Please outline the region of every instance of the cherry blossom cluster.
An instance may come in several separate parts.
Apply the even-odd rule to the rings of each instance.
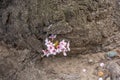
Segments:
[[[52,41],[47,38],[46,37],[45,44],[47,48],[46,50],[42,50],[44,54],[44,56],[48,56],[47,57],[51,55],[55,55],[61,53],[63,53],[64,56],[67,56],[66,52],[70,51],[70,42],[68,41],[63,40],[59,42],[57,40],[54,44],[53,42],[54,41]],[[49,38],[51,38],[50,36]],[[55,36],[54,38],[56,38]],[[53,38],[53,37],[52,36],[52,38]]]

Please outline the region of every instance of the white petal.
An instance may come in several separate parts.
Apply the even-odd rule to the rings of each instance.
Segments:
[[[67,45],[67,50],[70,51],[70,42],[68,42]]]
[[[102,68],[105,64],[104,63],[100,63],[100,65]]]
[[[48,57],[49,57],[49,54],[45,55]]]
[[[98,80],[103,80],[103,78],[99,78]]]
[[[86,69],[83,69],[83,72],[86,72]]]
[[[56,53],[53,53],[53,55],[56,55]]]
[[[66,56],[67,56],[66,52],[63,52],[63,55]]]

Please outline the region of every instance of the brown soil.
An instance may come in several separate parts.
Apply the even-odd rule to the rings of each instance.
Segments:
[[[113,62],[120,59],[119,57],[113,58],[115,59],[108,60],[104,57],[105,53],[98,53],[92,54],[94,53],[84,55],[78,54],[80,55],[75,55],[69,56],[69,52],[67,57],[59,56],[57,56],[40,59],[39,55],[35,58],[29,58],[29,57],[28,53],[32,54],[36,54],[34,53],[30,53],[29,50],[25,50],[23,51],[12,49],[7,49],[6,47],[2,47],[1,45],[0,50],[0,80],[98,80],[99,76],[97,75],[98,71],[105,71],[104,74],[103,79],[108,74],[106,71],[105,67],[100,67],[100,63],[104,63],[105,65],[106,66],[108,62]],[[86,72],[83,72],[84,69],[86,69]],[[110,78],[106,79],[109,80],[109,79]],[[17,53],[19,54],[16,54]]]

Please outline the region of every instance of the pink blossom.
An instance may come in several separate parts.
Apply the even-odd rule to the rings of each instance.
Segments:
[[[61,53],[63,53],[64,56],[67,56],[66,52],[69,51],[70,51],[70,42],[66,42],[65,40],[60,41],[58,45],[57,46],[56,48],[55,44],[52,44],[54,43],[47,39],[49,38],[46,38],[45,40],[45,44],[47,48],[46,50],[42,50],[44,54],[44,56],[48,56],[47,57],[50,55],[55,55]]]
[[[59,43],[61,44],[59,45],[66,46],[67,42],[66,44],[65,40],[63,40]]]
[[[49,41],[47,37],[45,40],[45,45],[47,46],[52,45],[52,42],[50,40]]]
[[[49,55],[48,51],[46,50],[42,50],[44,54],[44,55],[48,57]]]

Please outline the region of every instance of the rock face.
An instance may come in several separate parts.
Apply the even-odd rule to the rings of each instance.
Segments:
[[[32,51],[39,53],[41,53],[41,51],[45,46],[44,47],[44,42],[45,38],[49,36],[51,34],[56,34],[58,38],[57,37],[58,40],[65,39],[70,41],[71,43],[71,53],[78,53],[97,52],[103,50],[107,50],[112,49],[120,45],[120,0],[0,0],[0,80],[51,80],[55,80],[55,78],[49,78],[54,75],[56,77],[60,76],[59,80],[63,80],[65,79],[61,76],[68,76],[65,80],[80,80],[80,76],[79,76],[75,74],[75,78],[73,75],[60,75],[59,73],[57,76],[53,69],[52,71],[49,64],[45,62],[45,63],[40,62],[41,56],[38,54],[34,54]],[[66,64],[66,68],[71,71],[74,68],[68,68],[68,66],[77,61],[72,61],[74,62],[68,63]],[[8,46],[8,49],[1,47],[1,43]],[[65,58],[61,58],[62,62],[64,63]],[[51,65],[53,68],[57,65],[58,69],[59,68],[57,64],[56,65]],[[62,70],[66,73],[66,69]],[[54,62],[55,61],[49,60],[52,61],[51,63],[55,63]],[[83,69],[78,66],[76,66],[80,69]],[[47,70],[43,69],[45,67],[43,66],[45,66]],[[44,78],[41,76],[45,74]],[[75,63],[77,64],[73,64],[74,66],[79,63]],[[59,66],[63,65],[65,64],[59,64],[61,65]],[[79,74],[79,70],[77,70],[78,72]],[[15,48],[17,49],[12,49]],[[110,71],[113,72],[115,71]],[[49,74],[51,75],[46,75]]]
[[[106,68],[108,69],[109,73],[110,80],[120,80],[120,60],[113,62],[112,61],[107,64]]]
[[[96,52],[105,49],[105,47],[112,43],[111,38],[109,42],[109,38],[117,33],[119,33],[120,25],[119,21],[120,21],[119,17],[120,17],[119,13],[120,9],[119,8],[120,4],[119,0],[1,0],[0,3],[0,42],[4,42],[8,45],[19,49],[23,49],[27,48],[33,51],[41,52],[44,46],[44,41],[46,37],[50,34],[57,34],[59,40],[61,39],[65,39],[70,40],[71,44],[71,48],[75,53],[79,53],[83,52],[84,53],[92,51]],[[111,47],[114,48],[115,46]],[[106,45],[103,44],[107,43],[106,44]]]

